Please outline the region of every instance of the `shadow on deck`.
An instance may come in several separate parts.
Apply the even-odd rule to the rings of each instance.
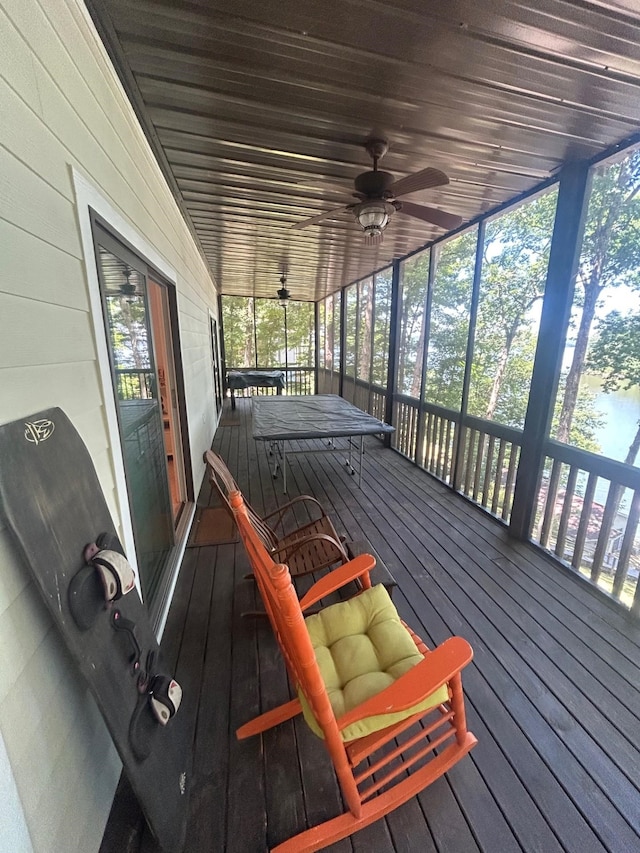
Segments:
[[[472,644],[476,658],[463,674],[469,727],[480,741],[473,752],[427,790],[383,820],[328,849],[336,851],[447,853],[554,851],[629,853],[640,849],[640,625],[528,545],[513,542],[499,524],[373,438],[367,441],[362,490],[343,468],[339,453],[289,456],[289,495],[313,493],[332,515],[339,531],[352,539],[368,539],[399,582],[393,598],[401,614],[430,645],[459,633]],[[242,612],[259,608],[253,582],[243,579],[248,566],[240,544],[187,549],[162,644],[186,695],[180,712],[196,716],[193,787],[186,853],[257,853],[340,810],[338,788],[320,742],[296,719],[249,741],[237,742],[233,733],[242,722],[290,697],[286,675],[269,628],[259,620],[241,618]],[[250,400],[239,400],[234,420],[218,429],[213,447],[224,457],[243,491],[256,508],[268,511],[284,501],[281,480],[272,480],[265,446],[250,437]],[[100,853],[130,853],[157,850],[124,783],[115,802]],[[208,499],[208,485],[203,486],[202,503]]]

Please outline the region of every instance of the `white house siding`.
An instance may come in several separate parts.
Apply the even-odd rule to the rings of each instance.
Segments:
[[[0,0],[0,424],[52,405],[61,406],[75,423],[90,451],[116,523],[120,523],[116,478],[90,308],[89,289],[72,170],[81,175],[136,234],[175,270],[194,483],[202,481],[201,452],[209,446],[215,427],[212,386],[208,311],[217,312],[214,283],[168,189],[81,0]],[[0,823],[0,850],[45,853],[90,853],[98,850],[121,767],[94,702],[79,678],[6,532],[0,527],[0,766],[3,817]]]

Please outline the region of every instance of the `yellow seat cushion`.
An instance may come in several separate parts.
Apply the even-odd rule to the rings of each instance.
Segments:
[[[305,619],[320,670],[336,719],[387,687],[423,659],[409,632],[402,623],[385,587],[380,584],[364,591],[354,598],[331,606]],[[418,704],[403,711],[364,718],[346,727],[341,733],[343,740],[347,742],[387,727],[421,711],[425,711],[448,700],[447,684]],[[312,730],[322,738],[322,732],[303,693],[298,690],[305,719]]]

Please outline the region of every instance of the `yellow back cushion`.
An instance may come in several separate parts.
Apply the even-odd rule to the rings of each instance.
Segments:
[[[423,659],[410,634],[401,621],[384,585],[376,585],[350,600],[333,605],[305,619],[317,660],[335,716],[338,718],[384,689]],[[404,711],[365,718],[345,728],[341,733],[345,742],[367,735],[448,700],[448,688],[444,684],[440,689],[420,703]],[[314,732],[322,737],[322,732],[303,694],[299,690],[299,696],[307,723]]]

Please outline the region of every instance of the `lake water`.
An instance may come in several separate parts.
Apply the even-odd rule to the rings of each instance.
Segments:
[[[594,377],[584,377],[582,382],[596,397],[593,407],[603,415],[604,426],[595,434],[603,455],[619,461],[623,461],[636,434],[640,417],[640,389],[634,388],[628,391],[618,391],[614,393],[602,393],[599,381]],[[636,467],[640,467],[640,453],[635,462]]]

